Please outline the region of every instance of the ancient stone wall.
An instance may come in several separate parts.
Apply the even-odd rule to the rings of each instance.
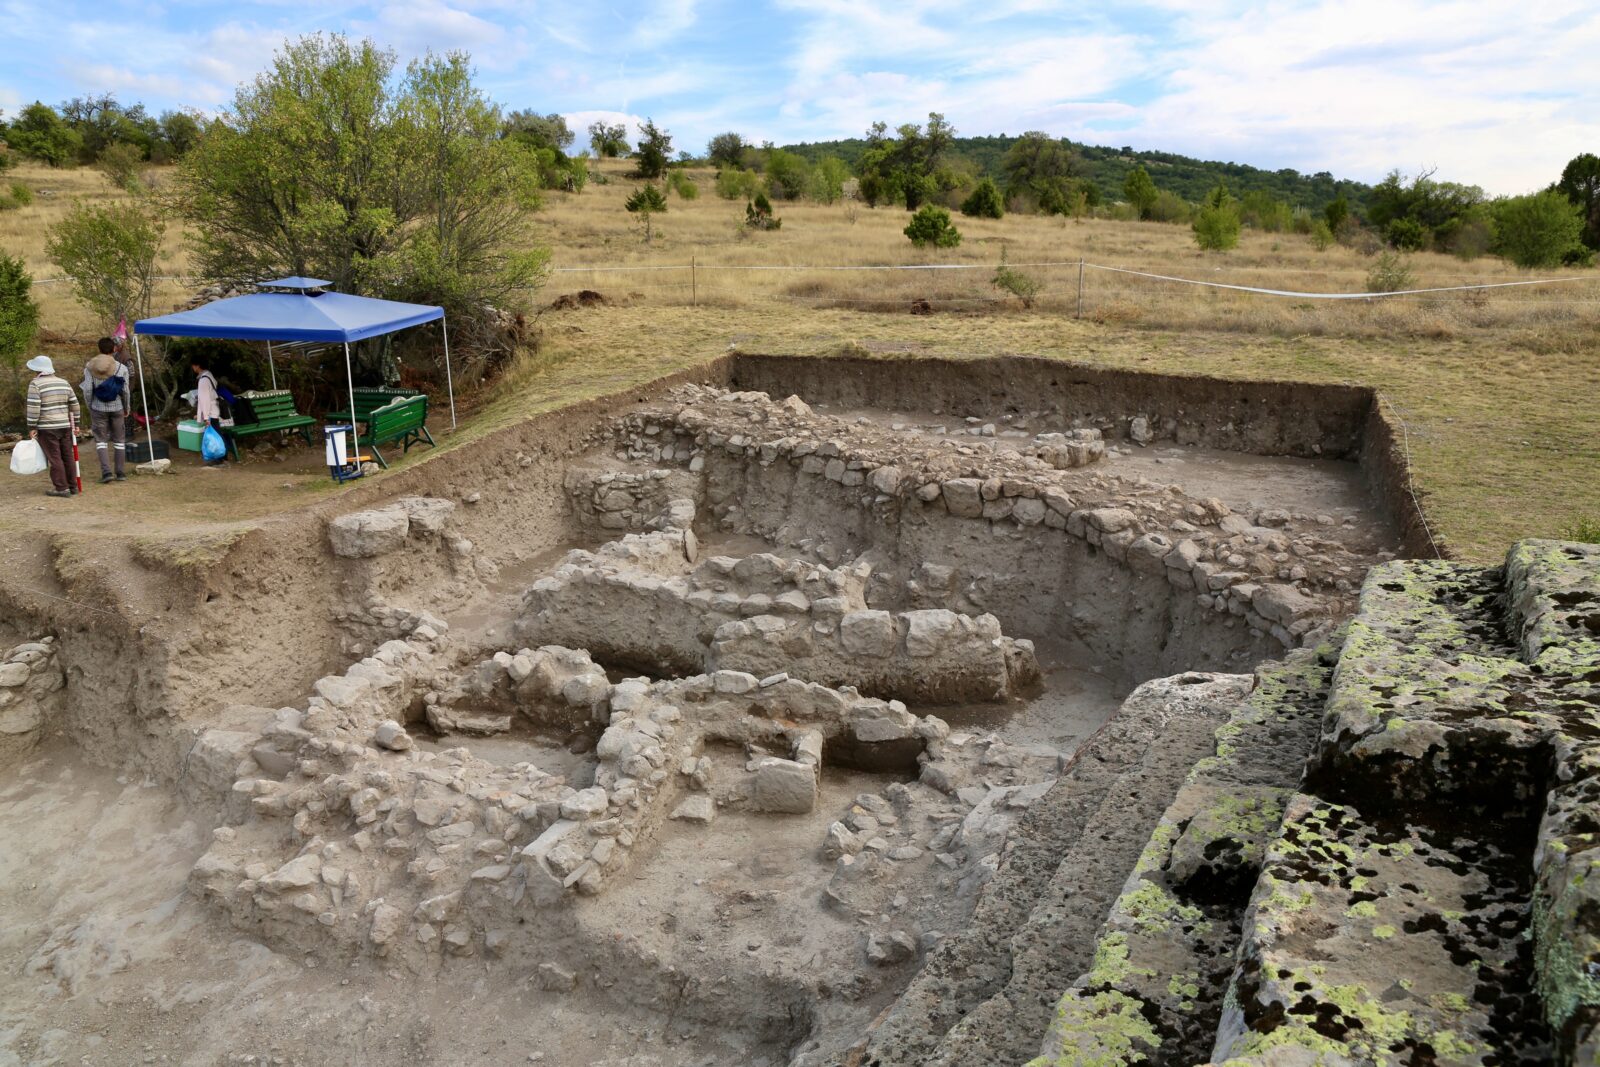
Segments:
[[[65,677],[57,656],[56,638],[46,635],[10,648],[0,659],[0,766],[10,763],[31,751],[58,723],[58,718],[65,701],[63,690]]]

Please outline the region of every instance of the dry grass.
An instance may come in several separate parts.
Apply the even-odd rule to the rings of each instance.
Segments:
[[[1023,352],[1151,371],[1369,384],[1383,390],[1410,427],[1417,484],[1437,531],[1452,551],[1477,560],[1497,559],[1514,537],[1554,536],[1600,514],[1600,423],[1593,400],[1600,377],[1600,273],[1573,286],[1375,301],[1315,302],[1204,290],[1088,272],[1083,320],[1076,320],[1077,260],[1246,284],[1314,291],[1362,291],[1370,259],[1346,248],[1317,252],[1304,237],[1246,234],[1239,250],[1220,256],[1197,253],[1184,226],[1011,217],[997,221],[957,219],[966,239],[959,248],[918,254],[900,233],[903,211],[780,203],[783,229],[751,236],[742,229],[743,203],[717,199],[705,173],[695,202],[673,197],[649,247],[621,203],[636,184],[608,165],[613,180],[573,196],[554,194],[537,224],[559,267],[704,265],[693,273],[681,270],[556,274],[532,304],[582,288],[597,289],[613,303],[606,307],[541,314],[544,344],[472,401],[473,415],[440,448],[457,447],[525,417],[689,366],[730,349],[822,355],[862,347],[883,358],[923,353],[968,358]],[[1039,306],[1028,312],[1002,300],[987,281],[1004,243],[1011,263],[1066,262],[1069,268],[1033,269],[1047,285]],[[0,218],[0,238],[48,277],[54,269],[42,261],[43,225],[62,208],[60,195]],[[1411,266],[1423,286],[1517,279],[1524,275],[1498,261],[1418,255]],[[731,271],[715,266],[829,266],[921,262],[967,263],[982,269],[960,272]],[[42,287],[46,327],[93,336],[62,287]],[[24,181],[101,196],[117,195],[97,173],[23,171]],[[309,472],[261,500],[261,510],[276,510],[314,491]],[[177,489],[163,486],[160,502],[128,509],[149,522],[179,505]],[[906,315],[912,298],[931,300],[933,316]],[[414,450],[399,467],[426,461],[430,452]]]

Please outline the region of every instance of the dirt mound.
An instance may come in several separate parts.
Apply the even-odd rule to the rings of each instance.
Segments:
[[[913,315],[931,315],[933,312],[933,307],[930,301],[924,298],[916,298],[911,303],[909,312]]]
[[[610,302],[600,293],[592,290],[582,290],[576,293],[563,294],[551,303],[550,310],[563,310],[587,307],[604,306]]]

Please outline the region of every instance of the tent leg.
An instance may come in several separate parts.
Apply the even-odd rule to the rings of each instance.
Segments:
[[[349,393],[352,435],[353,441],[353,450],[356,461],[359,466],[360,443],[359,438],[359,425],[356,420],[356,408],[353,389],[353,376],[349,343],[345,342],[343,347],[345,356],[347,372],[347,386]]]
[[[447,374],[447,386],[449,397],[452,422],[452,429],[456,428],[457,424],[453,390],[453,381],[450,363],[447,318],[441,316],[441,323],[443,331],[444,352]]]
[[[270,340],[266,342],[269,359],[269,367],[271,371],[272,390],[276,390],[278,388],[276,380],[275,367],[275,362],[273,356],[272,344]]]
[[[148,402],[142,366],[142,354],[138,334],[135,332],[133,337],[140,384],[142,409],[146,424],[149,461],[153,462],[156,459],[153,446],[153,425],[149,419]]]

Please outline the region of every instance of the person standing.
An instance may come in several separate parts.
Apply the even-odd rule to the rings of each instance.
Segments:
[[[191,368],[197,377],[197,386],[195,402],[196,420],[204,426],[209,426],[221,433],[221,413],[217,381],[214,375],[209,369],[209,361],[204,355],[196,355],[191,360]],[[205,461],[205,467],[223,466],[226,458],[215,461]]]
[[[104,337],[98,341],[99,353],[86,364],[81,388],[90,413],[91,427],[101,471],[101,484],[125,480],[126,430],[131,401],[127,367],[116,359],[116,343],[112,338]]]
[[[70,497],[76,491],[72,455],[72,434],[74,424],[79,415],[79,402],[76,394],[68,382],[55,374],[53,362],[48,356],[38,355],[26,362],[26,367],[37,375],[29,382],[26,400],[26,421],[32,438],[41,446],[48,466],[52,487],[47,496]]]

